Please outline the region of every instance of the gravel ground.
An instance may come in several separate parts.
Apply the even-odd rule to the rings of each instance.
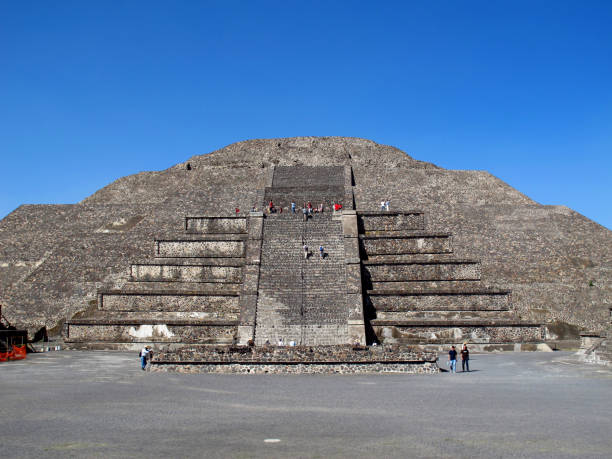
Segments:
[[[471,373],[420,375],[191,375],[142,372],[135,353],[62,351],[29,355],[27,361],[0,363],[0,418],[2,425],[0,457],[248,457],[381,457],[523,457],[527,458],[612,457],[612,369],[580,364],[571,353],[514,353],[473,355]]]

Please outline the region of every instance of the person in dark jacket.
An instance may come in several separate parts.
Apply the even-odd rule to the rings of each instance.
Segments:
[[[469,371],[469,351],[467,347],[467,344],[464,343],[462,349],[460,353],[461,354],[462,366],[462,371],[465,372],[467,368],[468,373]]]
[[[454,344],[449,352],[449,365],[451,373],[456,373],[456,370],[457,352],[455,347]]]

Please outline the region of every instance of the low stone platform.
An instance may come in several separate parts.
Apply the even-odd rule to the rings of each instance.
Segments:
[[[211,373],[395,373],[422,373],[431,374],[439,372],[436,353],[418,350],[412,347],[400,346],[361,346],[342,345],[338,346],[270,346],[250,347],[246,346],[186,347],[177,351],[162,351],[157,353],[148,369],[154,372]]]

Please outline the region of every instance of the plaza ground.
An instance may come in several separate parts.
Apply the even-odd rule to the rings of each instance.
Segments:
[[[514,353],[473,355],[472,372],[434,375],[193,375],[142,372],[136,353],[63,351],[29,355],[27,360],[0,364],[0,457],[330,457],[556,457],[612,457],[612,369],[580,364],[571,353]]]

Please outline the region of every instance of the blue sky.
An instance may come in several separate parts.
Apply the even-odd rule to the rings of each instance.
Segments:
[[[0,2],[0,152],[3,160],[0,181],[0,218],[24,203],[75,203],[121,176],[145,170],[161,170],[191,157],[244,139],[314,135],[356,136],[399,147],[414,157],[451,169],[485,169],[540,203],[566,205],[612,229],[612,2],[606,1],[438,1],[434,2],[248,1],[177,1],[31,2]]]

